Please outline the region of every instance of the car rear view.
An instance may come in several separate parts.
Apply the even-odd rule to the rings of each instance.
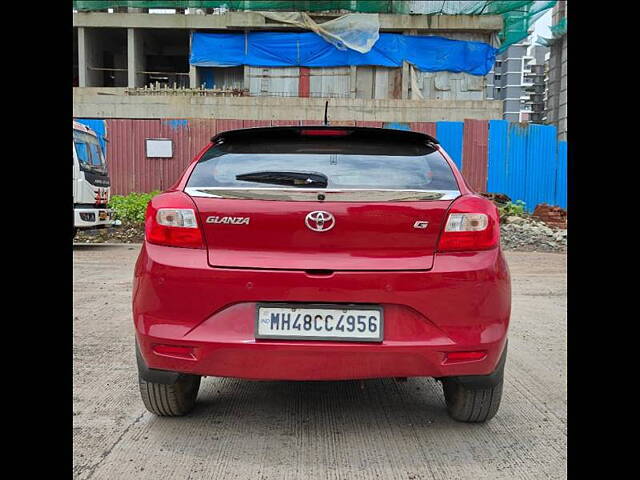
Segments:
[[[145,240],[135,268],[133,306],[141,394],[147,409],[158,415],[183,415],[194,406],[202,376],[232,377],[256,380],[339,380],[400,377],[432,377],[441,380],[449,414],[458,421],[479,422],[490,419],[497,411],[501,397],[510,309],[510,276],[500,247],[498,209],[488,200],[471,192],[451,159],[433,137],[415,132],[385,129],[323,126],[257,128],[224,132],[213,139],[170,190],[153,198],[147,209]]]

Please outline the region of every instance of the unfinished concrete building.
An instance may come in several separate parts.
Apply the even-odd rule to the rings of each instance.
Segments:
[[[556,5],[553,9],[551,30],[553,34],[553,38],[548,41],[550,45],[550,51],[548,69],[548,91],[546,111],[548,123],[556,126],[558,130],[558,135],[560,140],[567,140],[567,36],[566,32],[567,16],[567,1],[558,1]]]
[[[152,10],[115,8],[102,11],[77,11],[73,13],[74,42],[74,116],[88,118],[232,118],[252,120],[290,119],[315,120],[322,118],[325,99],[332,98],[333,119],[337,121],[374,121],[399,122],[502,118],[503,102],[488,98],[486,94],[486,76],[454,71],[422,71],[407,62],[397,67],[374,65],[353,65],[328,67],[268,66],[243,65],[207,67],[190,64],[191,43],[194,33],[305,32],[298,26],[279,22],[253,11],[226,11],[222,9],[199,9],[173,10],[169,13],[156,13]],[[460,15],[390,14],[380,13],[379,32],[419,36],[435,36],[468,42],[478,42],[498,46],[497,35],[504,26],[501,15]],[[310,18],[319,24],[341,16],[348,12],[310,12]]]

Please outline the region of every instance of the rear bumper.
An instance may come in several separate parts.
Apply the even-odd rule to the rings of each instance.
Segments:
[[[484,252],[437,255],[431,271],[395,272],[337,272],[325,277],[309,275],[302,271],[285,271],[211,268],[207,263],[207,251],[156,246],[144,243],[137,263],[134,281],[133,310],[137,339],[144,362],[151,369],[211,376],[282,380],[332,380],[405,376],[432,376],[487,375],[494,371],[505,345],[510,313],[510,283],[508,269],[499,249]],[[254,336],[256,302],[292,302],[381,304],[385,313],[384,340],[380,343],[273,340],[256,340]],[[446,358],[447,351],[485,351],[484,359],[449,364]],[[155,353],[154,345],[172,345],[192,347],[191,357],[185,358]]]
[[[112,209],[104,208],[74,208],[74,227],[84,229],[104,227],[114,226],[115,222],[114,218],[114,213]],[[106,215],[105,220],[100,220],[100,215]]]

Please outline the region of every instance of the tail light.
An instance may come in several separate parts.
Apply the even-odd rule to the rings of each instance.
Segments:
[[[491,249],[499,245],[500,239],[499,217],[497,207],[490,201],[482,197],[471,195],[465,195],[454,201],[449,210],[444,229],[440,237],[438,251],[442,252],[461,251],[474,251]]]
[[[145,237],[149,243],[168,246],[187,248],[204,248],[202,234],[198,222],[195,206],[190,198],[182,192],[167,192],[154,197],[147,206],[145,224]]]

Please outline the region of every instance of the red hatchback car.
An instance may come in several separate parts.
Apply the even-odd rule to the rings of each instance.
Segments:
[[[435,138],[416,132],[375,128],[316,126],[251,128],[221,133],[198,155],[171,189],[153,198],[146,211],[145,240],[134,271],[133,306],[140,388],[145,407],[156,415],[182,415],[193,409],[202,375],[260,380],[339,380],[396,377],[434,377],[442,382],[448,413],[456,420],[479,423],[495,416],[501,398],[511,300],[509,271],[500,247],[498,211],[492,202],[471,192],[457,168]]]

